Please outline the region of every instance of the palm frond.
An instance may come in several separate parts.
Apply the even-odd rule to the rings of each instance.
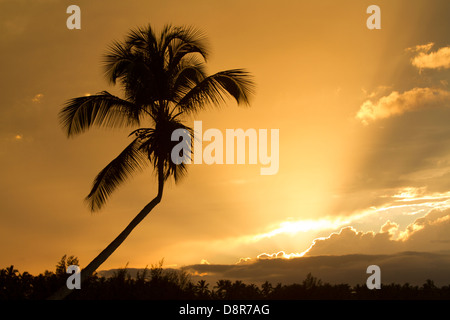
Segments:
[[[170,25],[166,25],[161,34],[159,42],[159,52],[164,53],[168,50],[172,51],[172,58],[177,57],[175,64],[187,53],[199,53],[206,61],[208,54],[208,45],[204,33],[198,29],[191,27],[173,27]]]
[[[179,62],[177,66],[171,71],[170,78],[172,82],[171,87],[171,101],[179,101],[191,88],[205,79],[207,75],[204,62],[199,60],[195,56],[191,56],[193,57],[186,58]]]
[[[115,42],[109,49],[105,55],[104,64],[104,72],[105,76],[110,83],[115,84],[119,80],[125,89],[127,100],[140,104],[145,103],[150,101],[149,96],[154,97],[158,82],[155,76],[155,70],[152,70],[152,58],[147,57],[147,51],[145,47],[145,41],[143,38],[139,44],[136,38],[127,43],[123,44]],[[136,50],[136,45],[143,45],[143,48]]]
[[[190,58],[194,56],[202,60],[202,63],[206,62],[209,55],[208,45],[206,39],[201,31],[193,28],[176,28],[171,37],[167,39],[162,49],[169,53],[166,57],[166,68],[170,74],[173,69],[177,68],[178,64],[185,58]]]
[[[104,57],[104,72],[105,76],[110,83],[115,85],[117,80],[123,77],[126,73],[129,68],[129,66],[135,62],[135,56],[130,52],[130,47],[125,44],[115,41],[109,47]]]
[[[85,199],[88,204],[91,211],[97,211],[103,206],[107,199],[116,188],[136,171],[143,169],[147,162],[146,154],[140,148],[142,143],[141,138],[137,137],[113,160],[98,174],[94,181],[92,189],[89,194]]]
[[[164,180],[166,180],[173,176],[176,183],[186,174],[187,170],[186,166],[183,162],[178,164],[174,163],[171,157],[172,151],[176,145],[181,142],[176,141],[172,141],[172,134],[175,130],[180,129],[184,130],[190,135],[190,141],[192,141],[193,134],[193,130],[174,117],[167,114],[165,114],[155,119],[155,128],[141,129],[136,130],[135,134],[141,137],[143,141],[140,148],[144,151],[155,169],[163,167]],[[188,153],[186,156],[190,157],[192,144],[188,144],[184,146]]]
[[[146,27],[132,29],[129,33],[125,41],[129,44],[134,47],[141,48],[145,48],[148,50],[157,50],[157,39],[152,27],[149,23]]]
[[[177,108],[187,113],[191,112],[195,112],[200,110],[209,104],[217,106],[223,102],[227,96],[235,99],[238,104],[249,105],[251,96],[254,91],[254,84],[249,73],[241,69],[234,69],[230,70],[219,72],[204,79],[198,83],[191,83],[192,87],[183,94],[181,99],[177,102]]]
[[[60,121],[67,134],[69,137],[83,132],[94,125],[101,126],[114,127],[138,125],[140,121],[139,119],[141,110],[138,106],[126,100],[121,99],[105,91],[98,94],[74,98],[69,100],[59,114]]]

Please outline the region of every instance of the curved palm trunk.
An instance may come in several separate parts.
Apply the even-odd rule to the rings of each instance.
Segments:
[[[164,177],[162,168],[158,168],[158,192],[157,196],[142,209],[139,213],[119,235],[92,261],[81,271],[81,283],[82,283],[97,270],[98,267],[107,260],[112,253],[119,247],[132,231],[150,212],[161,200],[163,192]],[[48,298],[50,300],[61,300],[68,296],[72,291],[65,285],[58,290],[58,291]]]

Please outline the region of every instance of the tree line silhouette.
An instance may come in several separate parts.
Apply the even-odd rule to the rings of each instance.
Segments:
[[[436,286],[432,280],[427,279],[422,286],[415,286],[407,283],[403,284],[383,284],[381,290],[369,290],[364,283],[353,286],[346,284],[335,284],[325,283],[309,273],[301,283],[285,285],[278,283],[274,285],[267,281],[259,286],[241,281],[219,280],[212,286],[204,280],[200,280],[195,283],[191,280],[189,273],[181,270],[164,269],[161,261],[158,265],[154,265],[137,273],[136,277],[131,277],[126,267],[119,269],[110,277],[101,277],[97,273],[89,277],[83,284],[81,290],[74,290],[65,299],[72,300],[298,300],[316,299],[321,300],[363,300],[378,299],[383,300],[450,299],[450,285],[440,287]],[[56,266],[55,272],[47,271],[38,275],[34,276],[27,272],[20,273],[13,265],[0,270],[0,300],[41,300],[46,299],[57,289],[65,284],[69,275],[66,271],[67,266],[78,263],[78,258],[64,255]]]

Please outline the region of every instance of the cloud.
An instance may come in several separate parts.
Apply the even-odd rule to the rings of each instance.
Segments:
[[[251,261],[264,260],[286,260],[301,257],[328,255],[371,254],[393,254],[397,252],[410,251],[437,251],[450,250],[450,210],[448,207],[444,209],[432,209],[422,217],[416,219],[405,227],[402,232],[398,223],[387,220],[381,227],[379,232],[369,231],[365,232],[356,230],[354,226],[347,226],[342,228],[337,232],[332,232],[328,237],[320,237],[313,240],[309,248],[301,252],[287,254],[283,251],[272,253],[263,253],[259,255]]]
[[[394,223],[388,220],[381,228],[380,231],[382,233],[387,233],[392,236],[393,236],[397,233],[399,226],[398,224],[394,222]]]
[[[294,253],[292,253],[288,254],[283,251],[279,251],[281,252],[273,253],[274,254],[263,253],[257,256],[257,259],[261,260],[274,259],[289,259],[299,257],[300,257],[304,254]]]
[[[0,140],[2,142],[9,142],[7,143],[14,142],[19,143],[27,140],[29,141],[31,140],[29,136],[25,136],[23,133],[19,133],[13,134],[7,133],[9,134],[1,135]]]
[[[400,233],[398,240],[402,242],[405,248],[409,250],[430,250],[428,251],[437,250],[445,250],[450,249],[450,210],[433,210],[423,217],[416,219],[414,223],[409,225],[404,232]]]
[[[341,216],[333,217],[329,216],[318,219],[305,219],[284,221],[272,226],[270,231],[264,233],[256,234],[252,236],[244,236],[245,240],[251,242],[256,242],[267,238],[271,238],[282,234],[293,235],[314,231],[315,232],[323,230],[337,229],[338,228],[349,224],[353,221],[363,218],[366,213],[356,214],[345,216]]]
[[[283,251],[271,254],[267,253],[260,254],[256,259],[242,258],[239,263],[230,265],[208,264],[189,265],[182,268],[195,277],[200,274],[207,282],[214,283],[219,279],[240,280],[250,283],[260,284],[266,281],[285,284],[294,283],[299,283],[310,273],[326,282],[335,283],[364,284],[367,278],[366,270],[368,266],[374,264],[380,266],[382,273],[382,283],[408,283],[418,285],[423,284],[426,279],[432,279],[437,285],[447,285],[450,281],[450,275],[448,271],[450,267],[450,209],[441,210],[435,209],[411,223],[403,231],[399,231],[399,224],[388,220],[382,225],[379,232],[367,232],[357,231],[354,227],[348,226],[326,237],[315,239],[310,248],[301,254],[295,253],[287,254]]]
[[[249,262],[252,262],[253,260],[252,258],[248,257],[244,258],[240,258],[236,264],[238,265],[239,264],[245,264]]]
[[[429,52],[434,44],[430,43],[426,45],[415,46],[411,51],[419,52],[411,61],[412,65],[420,69],[446,69],[450,68],[450,46],[443,47],[433,52]]]
[[[32,102],[35,103],[40,103],[40,102],[44,96],[42,93],[40,93],[36,94],[32,99]]]
[[[315,239],[310,247],[304,253],[304,255],[312,256],[321,255],[339,255],[364,253],[377,254],[390,253],[400,251],[396,243],[391,240],[389,232],[384,232],[376,233],[372,231],[366,232],[357,231],[354,227],[349,226],[341,229],[339,232],[330,234],[329,236]]]
[[[356,254],[362,253],[373,254],[387,254],[407,250],[419,250],[418,246],[407,246],[398,241],[401,235],[405,240],[412,231],[421,229],[420,217],[435,209],[447,210],[450,206],[450,192],[444,193],[429,192],[423,187],[402,187],[381,190],[376,196],[383,202],[372,201],[372,206],[357,210],[345,216],[332,216],[295,220],[291,218],[282,223],[270,225],[265,233],[247,234],[224,238],[213,241],[186,242],[184,251],[188,250],[197,251],[193,248],[201,248],[208,251],[205,255],[210,263],[224,262],[223,257],[234,257],[236,264],[247,264],[260,260],[289,259],[305,256],[315,255]],[[425,251],[427,247],[419,247]],[[285,227],[280,230],[280,225]]]
[[[392,87],[391,86],[381,85],[377,87],[373,91],[369,93],[366,89],[362,88],[361,89],[363,93],[367,98],[371,99],[379,96],[385,93],[386,92],[390,91]]]
[[[380,232],[376,233],[371,231],[367,232],[361,232],[350,226],[343,228],[338,233],[333,233],[326,237],[315,239],[310,248],[305,251],[304,256],[327,255],[337,255],[362,253],[371,254],[391,254],[402,251],[433,251],[450,250],[450,209],[441,210],[437,209],[431,211],[424,216],[417,219],[406,227],[404,231],[399,231],[399,225],[388,220],[381,228]]]
[[[364,124],[368,124],[368,121],[382,119],[402,114],[406,112],[419,110],[424,108],[444,106],[448,105],[450,100],[450,92],[443,89],[426,87],[421,89],[417,87],[402,93],[395,91],[378,99],[375,103],[370,99],[374,99],[380,91],[379,89],[385,89],[390,87],[382,86],[376,91],[369,94],[364,90],[369,99],[362,104],[356,115],[357,119],[361,120]],[[437,51],[429,52],[434,45],[434,43],[414,46],[406,49],[406,51],[416,54],[411,60],[412,65],[420,69],[446,69],[450,68],[450,46],[440,48]],[[446,81],[440,83],[446,86]]]
[[[450,104],[450,92],[439,88],[413,88],[413,89],[400,93],[397,91],[393,91],[388,95],[382,97],[375,103],[370,100],[364,101],[356,115],[356,118],[367,124],[368,122],[400,115],[406,112],[415,111],[427,108],[433,108],[447,106]]]
[[[434,43],[432,42],[429,43],[424,45],[418,45],[411,47],[407,48],[406,51],[413,52],[429,52],[434,45]]]
[[[413,285],[421,285],[428,279],[432,279],[437,286],[448,285],[450,281],[450,253],[436,253],[414,252],[408,251],[385,255],[356,254],[348,255],[327,255],[289,259],[278,259],[260,260],[242,265],[191,265],[181,268],[191,274],[191,279],[195,281],[201,279],[195,275],[202,275],[201,278],[214,285],[219,279],[225,279],[233,281],[238,280],[259,285],[267,281],[273,284],[280,283],[284,284],[301,283],[309,273],[325,282],[332,283],[347,283],[351,285],[364,285],[368,277],[366,270],[369,265],[378,265],[381,269],[381,282],[385,284],[396,283],[409,283]]]

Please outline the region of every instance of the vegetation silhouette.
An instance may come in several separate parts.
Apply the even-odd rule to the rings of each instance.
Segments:
[[[68,137],[72,137],[85,131],[93,126],[106,127],[138,127],[130,134],[134,140],[97,175],[86,201],[92,211],[100,210],[114,190],[125,180],[137,171],[144,168],[148,163],[152,165],[157,178],[158,189],[156,197],[147,204],[121,233],[95,258],[81,271],[81,284],[85,281],[123,242],[132,231],[162,199],[164,184],[172,176],[177,183],[186,172],[185,163],[175,164],[171,159],[171,151],[178,142],[171,140],[172,132],[177,129],[186,129],[192,137],[192,129],[182,123],[183,116],[195,113],[210,105],[219,106],[227,97],[232,98],[239,104],[248,105],[255,86],[249,73],[242,69],[232,69],[208,75],[205,68],[208,55],[208,50],[205,38],[198,30],[191,27],[174,27],[167,24],[157,36],[150,24],[147,27],[131,30],[123,42],[113,42],[105,56],[105,75],[111,84],[120,84],[124,90],[125,97],[121,98],[104,91],[97,94],[74,98],[68,101],[60,113],[60,120]],[[49,299],[62,299],[70,293],[65,285]],[[145,123],[151,127],[141,127]],[[190,144],[186,149],[191,150]]]
[[[407,283],[403,284],[383,284],[380,290],[369,290],[366,285],[331,284],[324,283],[311,274],[307,275],[303,282],[286,285],[279,283],[273,285],[267,281],[260,286],[239,281],[223,280],[218,280],[212,288],[205,280],[200,280],[196,283],[192,282],[190,275],[183,270],[164,269],[161,262],[139,272],[132,278],[126,267],[115,271],[113,276],[107,278],[94,274],[89,276],[79,290],[75,289],[67,296],[67,300],[446,300],[450,299],[450,285],[437,287],[432,280],[427,279],[422,286],[414,286]],[[64,256],[56,266],[56,272],[45,271],[42,275],[34,276],[26,272],[21,273],[12,266],[0,270],[0,300],[42,300],[47,298],[49,294],[65,283],[69,275],[62,268],[75,260],[71,257]]]

